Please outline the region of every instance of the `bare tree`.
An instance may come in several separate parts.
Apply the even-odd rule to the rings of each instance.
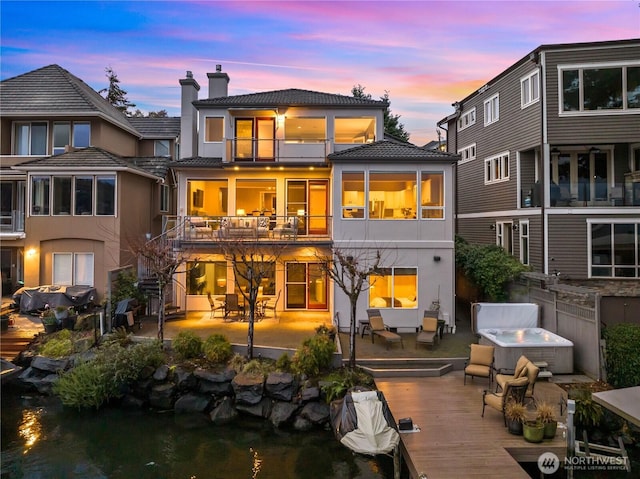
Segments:
[[[334,248],[330,258],[322,258],[326,273],[329,277],[345,294],[349,298],[350,308],[349,351],[349,367],[354,368],[356,364],[356,336],[357,332],[356,323],[357,304],[360,293],[369,289],[370,285],[368,278],[371,274],[381,275],[383,271],[381,254],[379,250],[369,255],[363,253],[357,256],[346,250]]]
[[[222,239],[220,244],[226,260],[231,263],[237,283],[246,283],[246,289],[239,288],[241,293],[249,307],[248,316],[247,355],[248,359],[253,359],[254,335],[254,329],[257,301],[260,287],[264,279],[269,278],[283,253],[286,244],[276,244],[260,243],[257,238],[246,238]]]
[[[142,266],[152,278],[157,280],[159,302],[158,311],[158,329],[157,336],[160,341],[164,342],[165,304],[165,298],[167,286],[171,284],[175,274],[179,267],[186,261],[187,257],[185,253],[175,250],[171,241],[160,237],[148,241],[142,240],[138,240],[130,242],[130,247],[131,251],[138,259],[142,261]]]

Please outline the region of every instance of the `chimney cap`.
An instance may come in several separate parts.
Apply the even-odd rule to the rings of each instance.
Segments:
[[[216,72],[222,72],[222,66],[221,64],[217,64],[216,67]]]
[[[186,78],[191,78],[189,79],[193,78],[193,74],[192,71],[186,71]]]

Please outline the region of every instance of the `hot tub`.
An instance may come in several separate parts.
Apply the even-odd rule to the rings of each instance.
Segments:
[[[519,357],[524,355],[533,362],[546,362],[548,371],[558,374],[573,374],[573,343],[569,340],[549,331],[539,327],[539,306],[532,303],[474,303],[472,307],[472,326],[474,330],[480,337],[479,343],[495,346],[495,369],[513,369]]]

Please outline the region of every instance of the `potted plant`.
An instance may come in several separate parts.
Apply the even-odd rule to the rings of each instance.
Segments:
[[[557,422],[554,407],[550,404],[543,401],[539,401],[536,406],[536,420],[544,424],[544,438],[549,439],[555,437],[557,426]]]
[[[60,306],[56,306],[54,311],[55,317],[56,319],[61,320],[67,317],[68,315],[68,309],[66,306],[58,305]]]
[[[67,310],[67,316],[62,319],[62,328],[65,329],[73,330],[75,326],[76,321],[78,317],[78,315],[73,306],[70,306]]]
[[[542,442],[544,435],[544,424],[536,419],[532,421],[525,421],[523,424],[523,435],[525,440],[529,442],[536,443]]]
[[[320,335],[327,335],[331,341],[334,341],[337,333],[337,330],[334,325],[328,326],[325,324],[320,324],[316,329],[316,333]]]
[[[509,433],[516,435],[523,435],[523,424],[526,418],[526,408],[523,403],[510,400],[505,406],[505,416]]]
[[[56,318],[54,310],[47,309],[41,319],[46,333],[48,334],[57,331],[59,326],[58,320]]]

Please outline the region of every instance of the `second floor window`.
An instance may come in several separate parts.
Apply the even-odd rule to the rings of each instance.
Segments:
[[[633,278],[640,278],[640,247],[638,247],[640,239],[640,222],[611,220],[599,223],[589,223],[590,236],[589,241],[590,277]]]
[[[540,97],[539,80],[539,72],[536,70],[527,76],[521,79],[521,107],[524,108],[534,103],[538,102]]]
[[[426,219],[439,219],[444,218],[444,177],[443,173],[435,172],[421,172],[421,218]]]
[[[15,125],[14,150],[15,155],[26,156],[28,155],[32,156],[41,155],[43,156],[47,154],[47,122],[22,122]]]
[[[326,139],[326,122],[324,118],[292,118],[286,117],[284,121],[285,131],[285,141],[289,143],[310,143],[321,142]]]
[[[49,216],[52,210],[53,215],[70,215],[73,211],[74,215],[86,216],[90,215],[107,216],[115,216],[115,176],[33,176],[31,180],[31,215],[38,216]]]
[[[485,183],[490,183],[497,182],[509,179],[509,153],[506,152],[499,155],[485,159]]]
[[[578,67],[565,67],[560,69],[561,81],[561,112],[590,112],[618,110],[632,110],[640,108],[640,65],[631,65],[629,66]]]
[[[170,208],[170,186],[162,184],[164,185],[160,185],[160,203],[159,208],[161,212],[168,212]]]
[[[342,172],[342,218],[364,218],[365,206],[365,190],[364,171],[360,172]]]
[[[499,120],[499,96],[500,95],[496,94],[484,102],[484,124],[485,126],[493,123]]]
[[[340,118],[335,118],[335,143],[354,144],[370,143],[375,141],[376,125],[375,117],[344,117]]]
[[[476,145],[475,143],[473,144],[465,147],[458,150],[458,154],[460,154],[461,158],[460,164],[461,163],[462,163],[474,160],[476,157]]]
[[[223,141],[224,129],[224,119],[221,117],[206,117],[205,120],[205,142],[219,142]]]
[[[476,122],[476,109],[475,107],[467,112],[461,114],[461,116],[458,121],[458,131],[461,131],[470,126],[474,125]]]
[[[162,157],[170,157],[170,144],[169,140],[155,140],[154,145],[154,155]]]

